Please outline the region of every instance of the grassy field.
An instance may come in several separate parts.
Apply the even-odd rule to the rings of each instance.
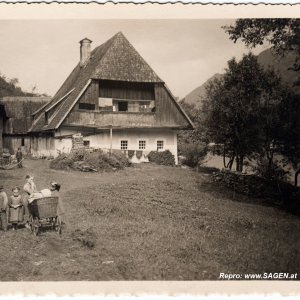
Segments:
[[[229,273],[298,272],[300,268],[300,219],[273,207],[264,206],[245,198],[236,195],[234,200],[230,191],[224,191],[210,183],[207,175],[187,169],[156,166],[148,164],[128,168],[122,171],[107,173],[87,173],[56,171],[48,168],[49,161],[35,160],[26,160],[23,168],[0,172],[0,178],[9,192],[13,185],[23,186],[26,173],[34,175],[38,189],[46,188],[52,179],[62,183],[61,195],[66,209],[66,224],[61,237],[52,231],[44,231],[36,238],[24,227],[16,231],[0,232],[0,254],[2,258],[1,265],[1,281],[10,280],[197,280],[218,279],[220,272]]]

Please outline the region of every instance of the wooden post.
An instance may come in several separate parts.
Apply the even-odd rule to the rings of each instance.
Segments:
[[[112,154],[112,125],[110,128],[110,154]]]

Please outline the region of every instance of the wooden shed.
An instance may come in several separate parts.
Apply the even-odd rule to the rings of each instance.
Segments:
[[[0,148],[8,148],[11,154],[15,154],[20,146],[25,154],[31,152],[31,138],[28,132],[32,125],[33,119],[33,113],[39,109],[44,105],[52,99],[49,97],[28,97],[16,96],[12,97],[3,97],[0,101]]]

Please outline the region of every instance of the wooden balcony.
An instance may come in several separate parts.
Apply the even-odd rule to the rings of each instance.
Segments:
[[[92,127],[99,128],[112,126],[115,127],[157,127],[155,112],[123,112],[101,111],[74,110],[67,118],[64,123],[66,125],[75,125]]]

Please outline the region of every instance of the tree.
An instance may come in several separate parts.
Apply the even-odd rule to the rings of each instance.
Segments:
[[[293,166],[296,171],[295,176],[294,183],[296,187],[298,184],[298,178],[300,171],[300,109],[300,95],[287,98],[286,101],[282,102],[279,109],[280,113],[280,119],[283,121],[279,130],[278,131],[279,140],[281,147],[281,152],[288,160]]]
[[[208,96],[205,102],[206,114],[207,112],[206,124],[212,140],[217,143],[223,144],[223,148],[224,166],[231,168],[235,158],[238,171],[242,171],[245,157],[251,158],[255,154],[267,157],[270,165],[273,163],[273,154],[276,149],[280,139],[279,134],[277,130],[281,123],[279,112],[279,104],[283,102],[289,95],[288,88],[283,85],[279,77],[272,71],[264,71],[257,61],[256,57],[251,53],[244,56],[239,63],[234,58],[228,62],[228,67],[222,80],[216,80],[209,85],[207,91]],[[229,163],[224,162],[226,157],[229,157]]]
[[[262,72],[261,68],[258,64],[256,59],[252,53],[244,56],[242,60],[238,63],[234,58],[228,62],[228,68],[222,80],[216,80],[209,85],[207,89],[207,93],[208,97],[204,104],[207,111],[207,117],[206,122],[210,135],[214,142],[219,143],[224,145],[224,160],[226,156],[230,158],[230,167],[235,158],[237,166],[237,171],[242,171],[244,159],[258,149],[259,135],[260,132],[257,120],[256,110],[261,92]]]
[[[271,45],[271,49],[277,54],[282,56],[291,51],[297,54],[293,68],[296,71],[300,71],[300,19],[238,19],[233,26],[224,26],[225,31],[229,34],[231,40],[235,42],[240,39],[250,48],[267,42]],[[299,108],[299,102],[300,100],[294,97],[290,97],[282,108],[282,112],[286,115],[280,116],[285,130],[282,134],[281,142],[282,142],[281,148],[296,170],[295,181],[295,185],[297,185],[297,178],[300,172],[300,154],[299,117],[300,113]],[[300,82],[298,79],[297,86]]]
[[[267,177],[271,178],[272,176],[271,172],[273,169],[273,162],[274,154],[282,154],[282,137],[285,135],[282,124],[286,122],[286,118],[282,115],[283,107],[295,96],[290,88],[283,84],[279,76],[272,70],[264,71],[263,88],[257,112],[261,129],[261,148],[260,152],[264,158],[268,160]]]
[[[17,78],[14,78],[10,79],[9,83],[14,86],[17,87],[19,83],[19,79]]]
[[[270,44],[272,49],[278,54],[283,55],[289,51],[295,51],[298,55],[298,61],[300,56],[300,19],[290,19],[286,18],[282,19],[277,18],[273,19],[268,18],[262,19],[256,18],[258,19],[238,19],[234,25],[223,27],[229,35],[231,40],[235,42],[240,39],[245,43],[247,47],[256,47],[257,45],[261,45],[266,42]]]

